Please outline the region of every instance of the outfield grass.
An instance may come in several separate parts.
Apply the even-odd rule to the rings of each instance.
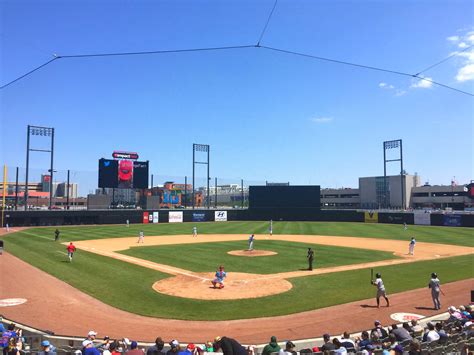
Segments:
[[[257,299],[216,301],[194,300],[163,295],[151,290],[152,283],[169,276],[163,273],[84,251],[77,252],[73,263],[66,263],[65,246],[54,241],[54,228],[38,228],[12,234],[5,238],[6,251],[110,305],[130,312],[148,316],[179,319],[212,320],[238,319],[289,314],[374,297],[374,287],[369,286],[369,270],[365,269],[291,279],[294,288],[282,294]],[[410,226],[406,233],[400,225],[380,225],[348,223],[328,223],[274,222],[274,233],[342,235],[389,239],[408,239],[414,232],[418,241],[435,242],[473,246],[472,228],[422,227]],[[443,283],[465,279],[473,277],[473,255],[382,267],[376,270],[382,272],[388,293],[393,293],[426,286],[431,272],[436,271]],[[145,225],[115,226],[61,227],[61,241],[134,236],[143,228],[146,235],[191,234],[193,223],[183,224]],[[229,222],[225,223],[198,223],[199,233],[266,233],[269,222]],[[419,300],[420,306],[431,306],[431,299],[427,288],[426,300]]]
[[[394,253],[344,247],[330,246],[284,241],[262,240],[255,240],[256,249],[278,252],[276,255],[261,257],[249,257],[230,255],[226,252],[234,250],[242,250],[247,245],[247,241],[238,241],[216,242],[188,244],[139,247],[135,247],[119,252],[123,254],[173,266],[196,272],[213,272],[220,264],[225,265],[227,271],[263,274],[269,274],[306,269],[308,265],[306,260],[307,248],[312,247],[315,252],[314,268],[320,268],[361,263],[398,258],[392,254]]]
[[[343,222],[287,222],[273,221],[273,234],[325,235],[338,236],[352,236],[372,238],[403,240],[409,241],[412,235],[420,242],[426,242],[459,245],[474,247],[473,228],[453,227],[423,226],[409,225],[406,232],[402,225],[388,224],[374,224]],[[197,225],[199,234],[268,234],[269,221],[247,221],[245,222],[205,222],[197,223],[133,224],[128,228],[124,225],[59,227],[61,234],[61,240],[81,240],[120,237],[138,236],[138,232],[142,230],[148,235],[168,235],[185,234],[192,235],[192,227]],[[53,239],[55,227],[33,228],[34,234]]]

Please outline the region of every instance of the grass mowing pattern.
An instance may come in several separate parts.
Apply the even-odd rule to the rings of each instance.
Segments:
[[[375,288],[369,285],[370,274],[368,269],[350,271],[292,279],[293,289],[283,294],[256,299],[228,301],[211,301],[184,299],[160,294],[152,290],[151,286],[156,281],[169,276],[163,273],[98,255],[82,251],[77,251],[73,264],[66,263],[65,246],[53,241],[55,227],[34,229],[16,233],[4,239],[6,251],[108,304],[117,308],[142,315],[167,318],[198,320],[221,320],[283,315],[369,298],[375,296]],[[434,242],[473,246],[472,229],[459,228],[410,226],[406,233],[401,225],[380,225],[348,223],[274,222],[274,232],[293,234],[299,233],[372,237],[408,240],[413,230],[418,241]],[[383,267],[376,270],[382,273],[389,294],[426,286],[431,272],[436,271],[443,283],[472,278],[474,273],[472,255]],[[146,235],[191,234],[193,223],[181,224],[146,225],[118,226],[61,227],[61,241],[94,239],[115,237],[136,236],[142,228]],[[199,233],[267,233],[268,222],[231,222],[227,223],[198,223]],[[432,306],[428,288],[425,300],[419,300],[420,306]]]
[[[282,234],[324,235],[361,237],[383,239],[406,240],[407,244],[413,235],[418,242],[425,242],[458,245],[474,247],[473,228],[426,226],[409,225],[406,232],[402,225],[390,224],[374,224],[343,222],[287,222],[273,221],[273,234]],[[59,227],[61,234],[61,241],[94,239],[118,237],[137,237],[140,230],[144,231],[145,235],[172,235],[183,234],[192,235],[192,227],[197,225],[199,234],[268,234],[269,221],[248,221],[246,222],[216,222],[149,224],[132,224],[128,229],[125,225],[99,226]],[[30,229],[37,235],[53,239],[55,227]]]
[[[119,253],[196,272],[212,272],[222,263],[228,272],[241,272],[263,274],[269,274],[306,269],[308,266],[306,258],[308,247],[312,247],[315,252],[314,268],[319,268],[362,263],[397,258],[392,253],[388,252],[342,247],[318,245],[306,243],[284,241],[256,240],[255,245],[257,249],[275,251],[278,255],[259,257],[250,257],[230,255],[226,252],[234,250],[241,250],[247,245],[246,241],[215,242],[191,244],[169,245],[142,247],[133,247]]]

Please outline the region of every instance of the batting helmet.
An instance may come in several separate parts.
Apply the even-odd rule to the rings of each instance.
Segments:
[[[432,278],[437,278],[437,275],[434,271],[431,275]]]
[[[381,274],[380,273],[376,273],[376,278],[381,278]]]

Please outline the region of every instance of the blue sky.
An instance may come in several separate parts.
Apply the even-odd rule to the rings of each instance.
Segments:
[[[324,187],[357,187],[358,176],[383,175],[382,141],[403,138],[405,169],[410,173],[417,173],[432,184],[449,184],[454,175],[461,184],[473,179],[473,97],[399,76],[308,59],[258,48],[236,50],[103,58],[61,59],[0,91],[1,107],[1,162],[11,166],[25,166],[26,124],[43,125],[56,128],[56,147],[55,166],[61,170],[95,171],[99,157],[110,157],[113,150],[137,151],[144,160],[149,160],[153,174],[190,176],[192,171],[192,143],[211,144],[211,176],[252,180],[289,181],[294,184],[320,184]],[[52,54],[69,54],[156,50],[256,44],[274,0],[246,1],[24,1],[1,0],[1,61],[0,80],[3,84],[52,58]],[[414,73],[474,43],[473,1],[299,1],[279,0],[263,41],[263,45],[406,72]],[[465,91],[474,92],[474,53],[471,49],[425,73],[426,77]],[[31,165],[36,168],[48,169],[48,158],[35,153]],[[396,174],[400,170],[393,164],[388,173]]]

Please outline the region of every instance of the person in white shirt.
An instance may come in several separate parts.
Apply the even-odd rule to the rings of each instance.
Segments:
[[[431,342],[436,341],[440,339],[440,335],[436,332],[434,325],[431,323],[427,323],[428,331],[426,332],[423,340],[428,342]],[[426,340],[425,339],[426,336]]]

